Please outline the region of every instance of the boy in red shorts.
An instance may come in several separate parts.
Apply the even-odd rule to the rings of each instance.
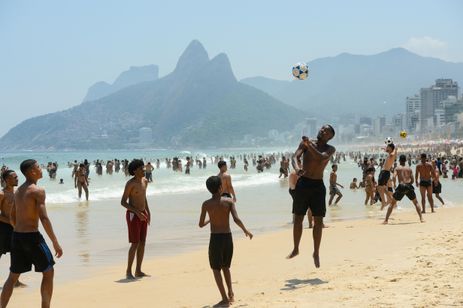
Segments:
[[[129,174],[133,176],[126,184],[121,201],[121,205],[127,209],[126,217],[128,228],[128,233],[129,241],[131,244],[128,254],[128,264],[126,272],[127,279],[133,279],[147,276],[141,269],[144,253],[147,231],[147,226],[150,222],[150,212],[146,197],[146,192],[148,184],[148,180],[145,178],[144,167],[144,162],[141,160],[135,159],[130,162],[128,168]],[[132,265],[136,254],[137,258],[135,275],[132,275]]]

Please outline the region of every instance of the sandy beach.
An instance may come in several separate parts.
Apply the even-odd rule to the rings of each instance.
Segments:
[[[333,222],[324,231],[321,252],[321,269],[315,269],[311,258],[312,242],[310,230],[304,229],[300,255],[292,260],[284,259],[292,247],[292,232],[290,228],[277,232],[257,236],[252,240],[245,239],[242,233],[234,232],[235,252],[231,270],[236,300],[233,307],[306,307],[314,304],[321,307],[338,307],[342,305],[354,307],[404,307],[463,306],[463,263],[461,259],[463,251],[463,208],[441,208],[434,214],[425,214],[425,224],[419,223],[415,212],[393,212],[389,225],[383,226],[378,218],[353,221]],[[171,257],[164,257],[145,260],[144,270],[153,276],[128,283],[124,279],[125,264],[95,272],[93,278],[79,280],[55,286],[52,306],[57,307],[209,307],[220,300],[207,259],[207,240],[200,250]],[[15,290],[9,307],[32,307],[40,305],[39,289],[24,288]],[[55,271],[60,275],[59,264]]]

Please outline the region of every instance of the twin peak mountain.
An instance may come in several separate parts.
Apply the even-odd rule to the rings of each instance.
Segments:
[[[211,59],[200,42],[195,40],[190,43],[179,59],[174,71],[162,78],[158,78],[158,68],[154,66],[132,68],[120,75],[112,85],[100,82],[91,87],[82,104],[66,110],[32,118],[20,123],[0,139],[0,146],[9,150],[28,149],[111,149],[126,148],[141,141],[150,146],[225,146],[235,144],[246,135],[266,136],[270,130],[288,131],[295,122],[303,121],[304,113],[297,109],[281,102],[258,89],[237,81],[233,73],[228,57],[222,53]],[[152,131],[147,140],[139,140],[141,128]]]

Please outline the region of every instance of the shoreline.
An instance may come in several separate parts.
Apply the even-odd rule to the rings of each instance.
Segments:
[[[253,307],[283,306],[302,307],[308,303],[322,303],[330,308],[341,305],[354,306],[395,306],[399,297],[404,306],[454,305],[463,306],[463,283],[460,278],[463,274],[463,264],[459,261],[463,247],[463,227],[460,222],[463,217],[463,207],[451,208],[440,208],[436,214],[425,214],[425,224],[419,223],[416,213],[393,211],[389,226],[383,226],[380,219],[368,219],[334,222],[324,231],[321,249],[321,269],[315,269],[311,257],[312,244],[311,233],[304,229],[299,256],[291,260],[284,259],[292,247],[292,235],[291,228],[259,235],[252,240],[245,239],[241,232],[234,232],[235,251],[231,271],[237,306],[246,305]],[[220,300],[207,259],[207,240],[199,249],[174,256],[147,258],[144,263],[144,271],[153,276],[128,283],[124,281],[125,264],[99,268],[92,277],[56,285],[52,305],[59,307],[132,307],[140,305],[153,305],[161,307],[209,307]],[[40,297],[37,288],[15,289],[9,307],[27,307],[39,305]],[[56,275],[60,272],[58,265]]]

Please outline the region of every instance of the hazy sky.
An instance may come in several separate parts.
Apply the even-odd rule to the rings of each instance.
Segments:
[[[187,44],[194,39],[201,41],[211,57],[223,51],[229,56],[234,72],[239,79],[259,75],[288,80],[292,63],[345,53],[372,54],[401,46],[422,55],[432,56],[455,62],[463,62],[463,0],[426,0],[343,1],[271,1],[243,0],[223,1],[217,0],[199,1],[118,1],[112,0],[46,1],[0,0],[0,136],[25,118],[65,109],[80,103],[90,85],[102,80],[112,83],[118,74],[132,65],[158,64],[161,76],[170,72]]]

